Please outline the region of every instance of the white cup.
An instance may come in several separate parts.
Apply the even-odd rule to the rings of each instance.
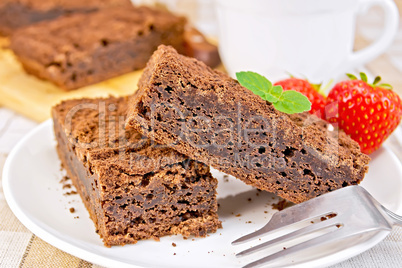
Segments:
[[[264,75],[273,81],[287,77],[291,74],[298,77],[305,77],[314,82],[320,82],[329,80],[366,63],[383,53],[392,42],[398,29],[399,19],[398,10],[393,0],[216,0],[216,9],[219,28],[219,50],[221,58],[229,74],[234,77],[237,71],[254,71]],[[355,36],[355,24],[357,15],[365,11],[372,6],[378,6],[383,9],[385,21],[383,31],[379,39],[364,49],[354,52],[353,47]]]

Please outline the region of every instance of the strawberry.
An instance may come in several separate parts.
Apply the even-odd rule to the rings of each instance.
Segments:
[[[282,86],[283,90],[294,90],[299,92],[306,96],[312,104],[310,112],[311,114],[315,114],[321,118],[324,114],[324,109],[326,104],[326,100],[324,96],[319,93],[320,85],[311,84],[310,82],[304,79],[292,77],[276,82],[274,85],[278,85]]]
[[[348,74],[351,79],[337,83],[328,94],[327,101],[328,105],[326,118],[329,122],[338,124],[339,128],[343,129],[353,139],[358,142],[363,153],[370,154],[380,147],[380,146],[399,124],[401,120],[402,110],[402,105],[401,100],[397,94],[391,90],[391,86],[387,84],[378,84],[380,77],[376,77],[373,84],[367,84],[367,77],[364,73],[360,73],[361,79],[357,79],[355,76]]]

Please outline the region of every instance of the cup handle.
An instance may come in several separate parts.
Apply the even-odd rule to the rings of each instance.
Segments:
[[[377,6],[381,7],[384,11],[385,22],[383,32],[379,39],[372,44],[365,48],[356,52],[351,53],[348,66],[350,70],[372,60],[384,52],[391,44],[397,32],[399,24],[399,19],[398,8],[392,0],[359,0],[359,10],[366,10],[372,6]]]

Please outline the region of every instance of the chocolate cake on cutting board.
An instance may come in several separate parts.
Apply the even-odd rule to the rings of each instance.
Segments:
[[[218,218],[216,194],[217,180],[213,178],[207,165],[191,159],[165,146],[154,144],[134,130],[124,131],[124,124],[126,109],[126,98],[117,98],[111,97],[106,99],[81,99],[65,101],[54,107],[52,111],[58,153],[63,165],[82,199],[98,232],[106,246],[120,245],[135,243],[139,240],[151,238],[158,239],[163,235],[180,234],[185,238],[191,235],[203,237],[221,227],[221,223]]]
[[[0,0],[0,35],[7,36],[12,34],[15,30],[37,23],[41,21],[52,20],[64,15],[67,15],[75,13],[88,13],[102,9],[122,6],[128,7],[132,6],[131,0],[84,0],[86,1],[78,0]]]
[[[259,189],[272,192],[290,201],[298,203],[345,186],[358,184],[363,178],[368,169],[369,157],[361,152],[357,143],[352,140],[342,131],[331,131],[331,125],[313,115],[306,113],[289,115],[278,111],[269,103],[242,86],[228,75],[210,68],[200,61],[180,55],[172,47],[160,46],[149,61],[139,82],[138,89],[131,98],[126,126],[127,129],[135,129],[158,143],[166,145],[191,158],[204,163],[233,176]]]
[[[26,71],[42,79],[47,80],[66,90],[71,90],[89,85],[136,70],[144,68],[149,58],[160,44],[171,45],[180,51],[184,51],[184,29],[187,20],[183,17],[174,15],[167,11],[142,6],[138,7],[131,6],[105,9],[87,14],[75,14],[50,21],[42,22],[16,31],[11,37],[10,46]]]

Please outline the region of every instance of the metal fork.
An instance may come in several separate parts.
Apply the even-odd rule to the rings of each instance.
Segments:
[[[402,217],[388,210],[377,201],[361,186],[349,186],[323,195],[285,209],[274,214],[271,219],[265,226],[258,230],[233,241],[232,246],[262,238],[264,236],[272,236],[286,229],[293,229],[285,234],[236,254],[237,258],[256,253],[264,254],[264,257],[245,266],[247,268],[271,265],[280,258],[301,256],[309,250],[322,251],[320,254],[324,256],[336,253],[355,246],[357,241],[361,241],[366,236],[381,235],[381,241],[391,230],[394,225],[402,226]],[[300,240],[304,237],[308,239],[294,245],[266,255],[267,249],[278,245],[282,246],[295,240]],[[331,251],[325,252],[324,247],[331,243],[338,246],[331,249]],[[370,243],[365,250],[376,244]]]

